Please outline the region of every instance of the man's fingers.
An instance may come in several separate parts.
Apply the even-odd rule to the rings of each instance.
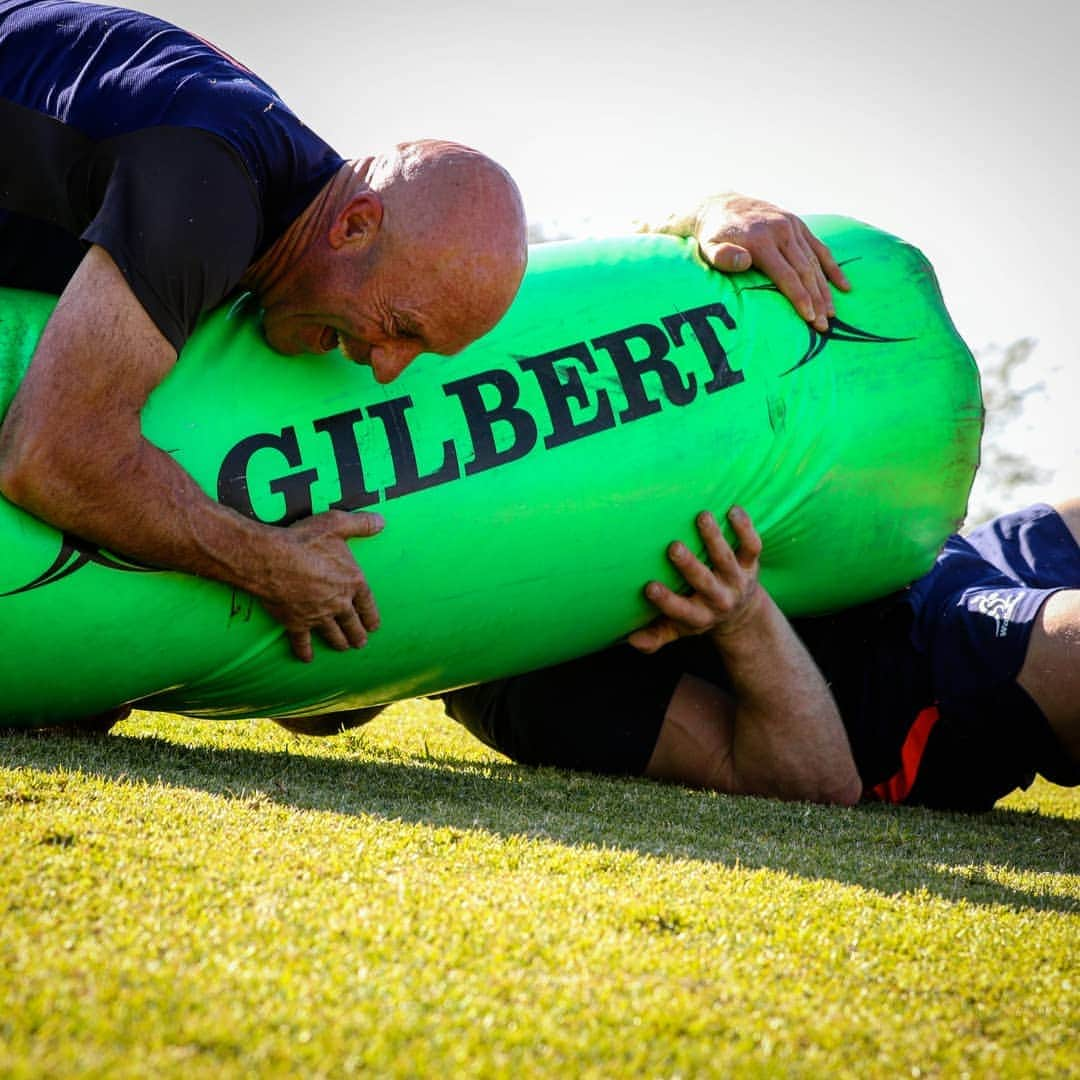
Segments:
[[[735,546],[729,544],[716,517],[706,510],[697,515],[696,524],[712,566],[696,556],[686,544],[676,540],[668,548],[668,557],[691,590],[689,595],[675,592],[660,582],[650,581],[643,593],[660,614],[650,625],[635,632],[627,639],[634,648],[645,653],[650,653],[679,638],[731,627],[747,618],[759,593],[757,586],[757,563],[763,545],[746,511],[736,505],[729,510],[728,517],[735,535]]]
[[[695,523],[704,542],[707,554],[714,571],[718,574],[730,577],[738,570],[747,571],[752,570],[760,556],[763,547],[761,539],[748,514],[742,507],[732,506],[726,515],[734,533],[734,545],[729,544],[715,516],[709,511],[699,512]]]
[[[828,318],[835,315],[835,305],[826,275],[817,257],[809,243],[809,233],[805,229],[799,236],[799,247],[804,282],[815,298],[815,309],[818,319],[815,325],[823,332],[828,329]]]
[[[351,648],[362,648],[367,644],[369,628],[354,609],[333,618],[326,618],[306,630],[288,630],[287,635],[292,651],[297,658],[305,662],[310,662],[313,658],[312,632],[318,633],[328,646],[337,651],[345,651]]]
[[[845,292],[851,289],[850,281],[832,254],[828,246],[818,239],[803,222],[801,236],[807,254],[806,258],[815,265],[819,278],[821,294],[823,298],[824,309],[829,316],[835,316],[835,302],[831,292],[830,283]]]
[[[651,654],[679,638],[679,634],[676,628],[665,619],[657,619],[647,626],[636,631],[628,636],[627,641],[634,648],[643,653]]]
[[[767,255],[759,256],[757,263],[760,270],[773,281],[783,296],[789,300],[799,314],[808,322],[813,322],[820,316],[814,305],[814,300],[801,277],[786,254],[779,249],[773,249]]]
[[[751,264],[771,279],[783,296],[789,300],[802,317],[823,334],[828,330],[829,318],[836,314],[830,283],[848,291],[850,284],[826,245],[820,242],[800,218],[764,201],[730,193],[707,200],[699,209],[696,220],[696,233],[701,252],[717,269],[733,272],[747,268],[743,257],[748,254]]]
[[[344,539],[355,538],[368,538],[381,532],[385,525],[385,521],[381,514],[358,511],[354,512],[335,511],[334,531]]]
[[[345,647],[362,648],[367,644],[368,633],[362,618],[356,611],[352,610],[346,614],[339,616],[335,625],[343,636]]]
[[[850,282],[826,245],[808,231],[809,242],[827,278],[835,285],[843,291],[850,291],[851,287]]]
[[[745,248],[737,244],[723,241],[704,244],[705,251],[709,261],[716,268],[722,271],[730,273],[744,271],[750,268],[752,261],[751,253]]]
[[[367,644],[369,634],[380,626],[380,618],[373,594],[347,544],[350,539],[373,537],[385,527],[381,514],[332,510],[300,520],[282,531],[286,556],[274,580],[275,592],[262,598],[268,612],[285,627],[293,653],[305,662],[313,659],[312,634],[317,634],[333,649],[361,648]]]
[[[711,563],[710,568],[689,553],[687,558],[672,559],[692,591],[690,598],[680,595],[658,597],[652,602],[665,614],[691,633],[704,632],[726,619],[743,604],[748,588],[752,589],[757,576],[756,563],[759,550],[754,543],[756,536],[752,531],[747,534],[748,548],[733,550],[727,543],[714,519],[708,514],[711,523],[701,522]]]
[[[336,651],[346,651],[350,646],[347,638],[337,620],[332,617],[319,623],[313,628],[327,644]]]
[[[683,544],[675,542],[668,548],[669,557],[686,581],[695,591],[712,597],[725,581],[736,587],[739,574],[753,568],[761,554],[762,542],[748,514],[743,508],[735,506],[730,509],[727,516],[735,535],[735,546],[729,544],[716,517],[709,510],[698,513],[695,523],[704,543],[710,566],[706,566]]]
[[[730,562],[725,564],[722,560],[719,568],[715,569],[708,566],[682,545],[676,544],[669,549],[669,558],[693,593],[703,598],[711,605],[722,605],[724,601],[723,591],[725,586],[720,579],[735,569],[733,558],[729,556]],[[681,619],[682,615],[669,607],[660,607],[665,613]],[[671,594],[681,600],[686,599],[678,594]]]
[[[667,619],[691,632],[699,632],[712,626],[714,615],[697,596],[687,597],[672,591],[658,582],[651,582],[646,588],[646,597]],[[710,583],[715,587],[715,579],[709,574]]]
[[[783,247],[773,246],[769,250],[759,251],[755,261],[744,247],[728,242],[719,242],[705,245],[706,253],[711,263],[718,269],[730,273],[747,269],[754,260],[758,269],[769,277],[805,320],[812,323],[822,332],[826,331],[828,316],[835,312],[825,273],[814,251],[805,240],[794,233]]]
[[[735,557],[743,568],[750,568],[760,557],[763,547],[761,539],[748,514],[743,508],[735,506],[728,512],[728,519],[732,526],[737,543]]]
[[[360,621],[368,632],[377,630],[381,622],[381,618],[371,589],[365,581],[357,591],[352,600],[353,607]]]
[[[735,569],[735,556],[715,516],[710,511],[703,511],[696,516],[695,524],[705,545],[706,553],[713,570],[726,575]]]
[[[799,312],[820,331],[824,332],[828,327],[828,316],[833,313],[833,302],[826,278],[817,258],[800,230],[793,233],[789,241],[783,246],[783,253],[795,273],[801,282],[810,300],[810,315],[803,308]]]
[[[308,663],[313,660],[313,652],[310,631],[286,631],[292,651],[297,658],[303,662]]]
[[[778,245],[758,254],[756,261],[758,269],[768,276],[804,319],[821,332],[828,329],[828,318],[835,310],[825,273],[814,250],[800,232],[793,232]]]

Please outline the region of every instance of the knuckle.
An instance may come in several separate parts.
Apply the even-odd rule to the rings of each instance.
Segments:
[[[725,231],[733,235],[741,235],[752,241],[758,241],[769,236],[771,232],[771,223],[766,217],[755,217],[745,222],[738,228],[733,225]]]
[[[779,237],[780,241],[786,245],[795,241],[797,237],[796,229],[789,214],[782,211],[776,214],[771,220],[772,231]]]

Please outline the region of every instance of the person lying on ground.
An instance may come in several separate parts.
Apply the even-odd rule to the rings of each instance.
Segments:
[[[702,513],[697,523],[711,567],[678,542],[667,553],[690,590],[685,596],[652,581],[645,594],[660,613],[656,621],[609,650],[531,673],[444,694],[446,712],[480,739],[517,762],[653,778],[730,793],[850,805],[865,799],[966,811],[984,811],[1013,790],[1029,786],[1037,774],[1065,787],[1080,784],[1080,498],[1052,507],[1041,504],[998,517],[963,536],[951,536],[929,572],[905,589],[879,600],[823,616],[787,620],[758,580],[761,541],[745,511],[735,507],[728,516],[737,544],[730,547],[713,515]]]

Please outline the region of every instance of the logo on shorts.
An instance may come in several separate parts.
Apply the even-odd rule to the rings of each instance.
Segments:
[[[1017,592],[1006,593],[995,591],[991,591],[979,595],[974,604],[974,609],[979,613],[993,619],[995,624],[995,637],[1001,638],[1006,636],[1014,613],[1021,595]]]

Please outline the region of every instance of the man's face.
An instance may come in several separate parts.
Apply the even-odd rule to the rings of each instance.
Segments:
[[[463,265],[406,252],[390,255],[371,252],[349,263],[342,259],[330,269],[325,269],[308,285],[297,281],[280,297],[265,298],[264,330],[271,347],[284,354],[325,353],[337,347],[352,361],[370,366],[378,383],[391,383],[422,351],[453,356],[496,324],[509,302],[505,283],[494,281],[481,259]]]

